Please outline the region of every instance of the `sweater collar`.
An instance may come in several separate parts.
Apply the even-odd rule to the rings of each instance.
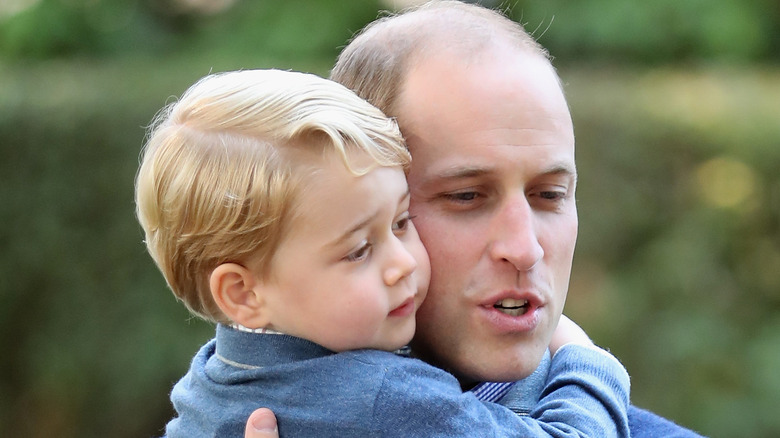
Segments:
[[[306,360],[334,354],[335,353],[313,342],[300,338],[283,334],[264,334],[241,331],[222,324],[218,324],[216,334],[216,355],[225,362],[243,368],[257,368],[290,362]]]

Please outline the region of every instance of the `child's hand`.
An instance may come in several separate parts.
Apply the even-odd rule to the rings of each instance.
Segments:
[[[581,328],[569,318],[564,315],[561,315],[558,325],[553,334],[549,347],[551,354],[554,355],[560,347],[566,344],[573,343],[588,346],[594,346],[594,344],[582,328]]]

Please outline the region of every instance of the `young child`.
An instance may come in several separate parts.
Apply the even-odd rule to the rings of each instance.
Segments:
[[[554,355],[544,395],[530,417],[520,417],[500,405],[479,402],[472,393],[463,393],[455,377],[423,362],[391,353],[409,343],[415,331],[415,313],[426,293],[430,274],[427,256],[408,214],[409,194],[403,170],[411,160],[395,122],[342,86],[313,75],[275,70],[253,70],[210,75],[193,85],[178,102],[160,112],[150,133],[136,181],[137,216],[143,228],[148,249],[175,295],[196,315],[217,323],[216,337],[198,351],[187,374],[174,387],[171,396],[177,415],[165,428],[168,437],[242,437],[247,416],[257,407],[269,407],[276,413],[281,437],[460,436],[542,436],[577,433],[587,436],[617,436],[624,430],[628,400],[628,375],[616,359],[596,347],[566,344]]]

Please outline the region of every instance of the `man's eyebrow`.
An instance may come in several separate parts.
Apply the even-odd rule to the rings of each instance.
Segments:
[[[380,212],[377,210],[363,218],[363,219],[356,223],[334,240],[327,244],[327,247],[334,247],[338,246],[343,242],[349,239],[354,234],[365,227],[378,216]],[[408,187],[405,192],[399,197],[399,204],[409,198],[410,194]]]
[[[559,175],[570,176],[576,181],[577,177],[577,173],[576,168],[566,164],[557,164],[548,168],[540,174],[543,175]]]
[[[456,179],[477,177],[491,173],[494,168],[482,166],[460,166],[444,170],[438,173],[435,177],[438,179],[442,179],[449,180]],[[554,164],[540,172],[540,175],[570,175],[576,180],[577,176],[577,172],[575,168],[567,164]]]
[[[445,169],[437,174],[435,178],[442,179],[455,179],[475,177],[490,173],[492,169],[488,167],[480,166],[459,166],[454,168]]]

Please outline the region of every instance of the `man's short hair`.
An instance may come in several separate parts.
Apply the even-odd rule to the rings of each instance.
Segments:
[[[500,40],[523,51],[537,54],[549,60],[548,52],[519,24],[498,11],[481,6],[452,0],[439,0],[411,7],[400,12],[379,18],[362,29],[341,52],[330,76],[333,80],[346,86],[391,117],[398,117],[396,103],[407,74],[417,61],[437,52],[450,51],[457,56],[466,58],[477,55],[485,47]]]

